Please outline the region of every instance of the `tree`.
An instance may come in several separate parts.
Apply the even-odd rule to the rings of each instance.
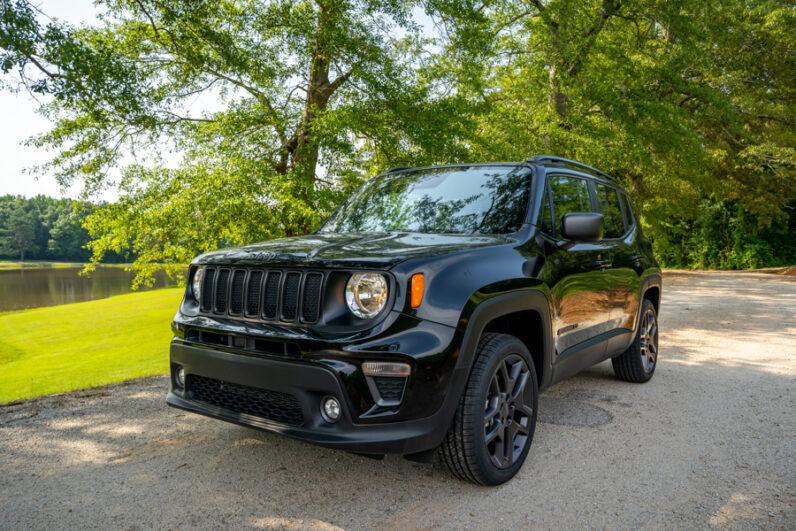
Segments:
[[[90,205],[71,202],[66,208],[61,209],[57,217],[52,223],[49,231],[48,250],[51,255],[61,259],[74,260],[83,262],[90,258],[90,253],[85,247],[89,240],[89,233],[83,226],[83,221],[92,209]]]
[[[0,253],[18,255],[20,262],[24,261],[26,252],[34,252],[38,250],[35,242],[37,229],[39,224],[38,214],[37,210],[27,208],[24,200],[20,198],[12,203],[5,203],[0,214],[1,222],[0,227]]]
[[[416,3],[402,0],[202,1],[179,3],[150,0],[109,0],[102,28],[74,28],[52,22],[41,28],[32,5],[23,0],[3,0],[0,45],[5,51],[0,63],[5,72],[15,71],[28,90],[55,95],[45,109],[56,125],[34,142],[60,151],[44,170],[54,171],[63,185],[82,179],[89,193],[108,185],[108,168],[118,165],[124,155],[146,149],[155,154],[155,163],[124,169],[120,184],[125,205],[137,205],[131,213],[113,207],[90,219],[94,260],[128,242],[147,260],[186,262],[193,254],[226,243],[309,232],[368,172],[367,162],[383,143],[403,142],[404,159],[432,161],[457,147],[449,130],[458,128],[454,97],[434,97],[417,79],[422,40],[409,16]],[[224,109],[196,114],[186,107],[203,92],[222,98]],[[167,168],[158,157],[170,149],[182,155],[177,168]],[[382,122],[399,115],[407,133],[398,134]],[[136,215],[135,230],[125,225]]]
[[[635,0],[536,1],[484,3],[475,16],[459,17],[464,1],[441,4],[442,20],[453,37],[446,54],[476,63],[464,69],[478,75],[458,77],[460,91],[467,93],[480,113],[479,127],[472,131],[474,158],[518,160],[530,153],[547,152],[581,160],[606,170],[628,186],[641,210],[648,234],[671,249],[668,240],[674,226],[682,221],[692,222],[709,211],[707,198],[735,201],[763,227],[788,220],[788,201],[796,196],[796,125],[794,93],[796,67],[795,10],[781,2],[711,1],[702,2]],[[688,257],[686,248],[679,249],[682,258]]]

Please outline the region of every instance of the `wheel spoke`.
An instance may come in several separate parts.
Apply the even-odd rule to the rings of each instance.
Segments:
[[[511,397],[515,404],[519,403],[520,404],[524,403],[524,399],[523,392],[525,389],[528,379],[529,375],[529,371],[522,371],[518,376],[515,380],[516,380],[514,387],[511,392]],[[517,365],[521,365],[519,362]],[[520,367],[521,370],[524,367]]]
[[[498,413],[499,409],[498,404],[499,404],[499,400],[497,396],[493,396],[488,399],[487,406],[485,413],[484,419],[486,424],[490,420]]]
[[[491,430],[486,433],[485,437],[485,441],[487,445],[494,441],[501,429],[501,424],[497,423],[493,425]]]
[[[515,415],[519,414],[524,416],[530,419],[533,415],[533,408],[529,405],[525,404],[521,404],[517,406],[517,410],[515,411]]]
[[[506,365],[509,362],[503,361],[500,365],[499,372],[501,376],[503,385],[500,387],[501,393],[507,393],[510,389],[509,383],[510,379]]]
[[[529,427],[526,421],[526,425],[516,421],[513,423],[515,427],[515,432],[527,435],[529,434]],[[530,417],[525,418],[528,422],[530,421]]]

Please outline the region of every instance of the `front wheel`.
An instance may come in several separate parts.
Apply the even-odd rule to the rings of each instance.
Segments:
[[[485,485],[499,485],[511,479],[521,467],[529,452],[536,424],[538,400],[538,385],[534,365],[528,350],[521,341],[511,335],[487,333],[480,340],[473,367],[450,428],[442,445],[442,456],[452,473],[462,479]]]
[[[638,383],[646,382],[652,378],[658,362],[658,326],[657,313],[654,305],[649,299],[643,299],[639,328],[636,337],[630,347],[621,355],[612,359],[613,368],[617,377],[626,381]]]

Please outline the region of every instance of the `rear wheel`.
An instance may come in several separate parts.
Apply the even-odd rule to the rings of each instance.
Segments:
[[[613,368],[617,377],[628,382],[642,383],[651,379],[657,366],[658,356],[658,328],[657,313],[654,305],[649,299],[644,299],[642,307],[639,329],[632,345],[621,355],[612,359]]]
[[[534,365],[528,350],[522,342],[510,335],[488,333],[481,338],[473,368],[450,429],[442,445],[442,457],[451,471],[462,479],[485,485],[498,485],[512,478],[521,467],[529,451],[535,430],[538,400],[538,386]]]

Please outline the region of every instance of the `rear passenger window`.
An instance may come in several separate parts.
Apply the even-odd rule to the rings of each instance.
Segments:
[[[557,230],[560,230],[562,218],[565,214],[583,212],[592,212],[591,208],[587,183],[585,180],[573,177],[563,176],[551,176],[550,182],[553,198],[553,207],[555,215]]]
[[[625,231],[621,207],[620,206],[618,192],[612,188],[599,184],[595,184],[595,189],[598,201],[600,212],[604,216],[605,238],[617,238],[622,236]]]

